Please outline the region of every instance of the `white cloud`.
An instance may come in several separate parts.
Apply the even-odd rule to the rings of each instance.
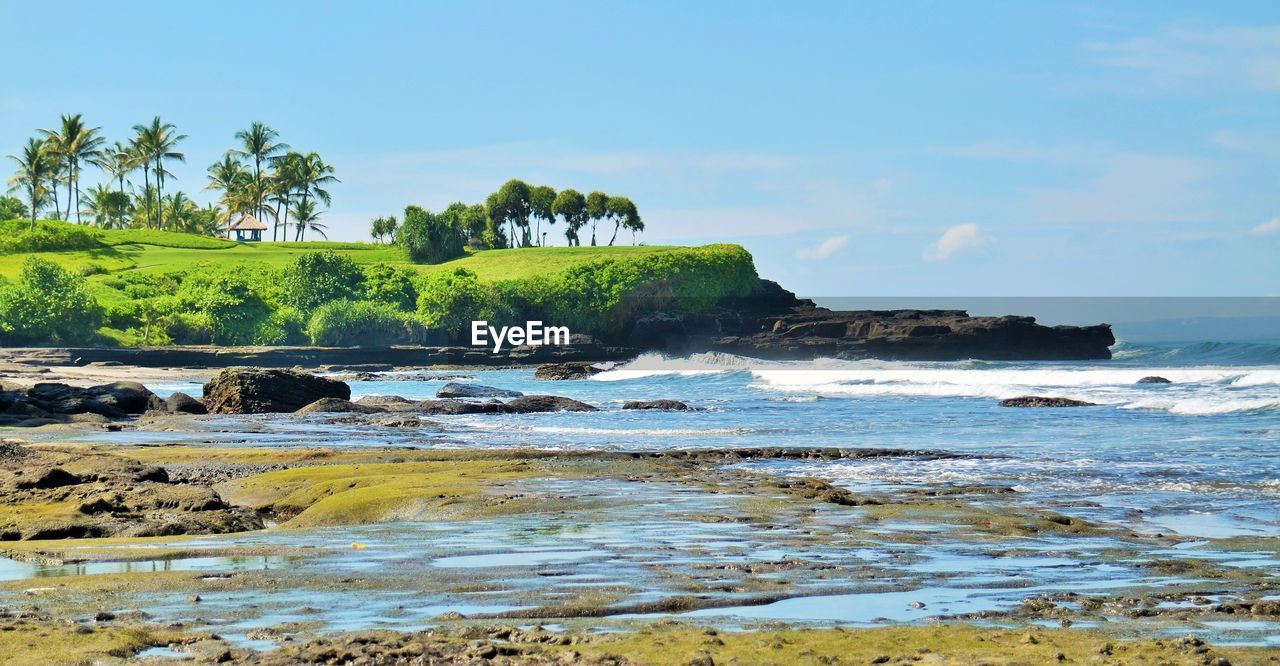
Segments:
[[[995,238],[983,234],[977,224],[967,223],[953,226],[945,231],[936,242],[925,248],[923,258],[927,261],[943,261],[964,252],[980,249],[989,245],[994,242]]]
[[[1256,235],[1268,235],[1280,233],[1280,217],[1271,219],[1267,222],[1258,225],[1251,230],[1251,234]]]
[[[1152,33],[1117,42],[1087,44],[1085,48],[1097,54],[1103,63],[1146,74],[1154,85],[1160,88],[1202,93],[1207,87],[1218,88],[1228,85],[1266,92],[1280,92],[1280,26],[1211,26],[1189,23],[1170,26]]]
[[[799,259],[821,260],[827,258],[847,245],[849,238],[847,235],[829,237],[822,242],[815,246],[803,248],[796,251],[795,256]]]

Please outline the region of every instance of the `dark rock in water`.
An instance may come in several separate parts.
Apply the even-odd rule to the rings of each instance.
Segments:
[[[724,299],[708,310],[693,316],[687,313],[639,313],[623,336],[631,345],[644,349],[661,349],[682,353],[711,350],[762,358],[805,359],[826,356],[850,359],[878,358],[896,360],[1070,360],[1109,359],[1115,339],[1109,326],[1043,326],[1028,316],[971,316],[964,310],[869,310],[835,311],[820,307],[767,280],[760,280],[753,294]]]
[[[677,400],[665,399],[653,400],[627,401],[623,404],[622,409],[627,410],[687,410],[692,409],[686,404]]]
[[[57,423],[104,423],[110,419],[142,414],[150,410],[165,410],[165,402],[138,382],[115,382],[115,383],[85,388],[59,383],[40,383],[28,389],[14,387],[0,392],[0,425],[28,427]]]
[[[490,413],[506,413],[510,411],[505,404],[495,400],[484,402],[473,402],[456,399],[439,399],[435,400],[424,400],[417,403],[412,411],[425,414],[452,415]]]
[[[1159,376],[1146,376],[1137,381],[1138,384],[1169,384],[1173,383],[1169,379]]]
[[[140,414],[152,408],[163,408],[164,403],[141,383],[124,381],[85,388],[75,387],[60,383],[39,383],[27,390],[25,398],[29,403],[51,414],[67,415],[85,413],[92,413],[111,418]]]
[[[540,365],[536,370],[534,375],[535,379],[546,380],[567,380],[584,379],[604,371],[588,362],[566,362],[564,363],[549,363]]]
[[[505,406],[510,412],[521,413],[568,411],[584,412],[599,411],[596,407],[573,399],[559,396],[541,395],[527,395],[507,402]]]
[[[166,411],[173,413],[200,414],[206,414],[207,410],[203,403],[187,394],[180,392],[175,392],[166,400]]]
[[[999,404],[1003,407],[1070,407],[1095,406],[1095,403],[1059,397],[1033,396],[1022,396],[1001,400]]]
[[[228,368],[204,385],[204,403],[210,413],[231,414],[293,412],[323,398],[337,398],[345,401],[350,399],[350,388],[346,383],[321,377],[300,370],[248,368]]]
[[[407,399],[399,396],[369,395],[361,397],[354,404],[379,408],[385,411],[394,412],[409,412],[418,411],[419,402]]]
[[[322,398],[297,410],[294,414],[323,413],[381,413],[388,410],[380,407],[361,404],[338,398]]]
[[[438,398],[497,398],[518,397],[524,394],[520,392],[476,384],[449,382],[439,389],[436,394]]]

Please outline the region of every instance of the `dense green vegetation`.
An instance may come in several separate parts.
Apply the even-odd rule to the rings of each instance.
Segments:
[[[353,345],[466,342],[473,318],[510,326],[535,318],[582,333],[608,335],[623,331],[638,313],[668,307],[699,311],[726,295],[746,294],[756,282],[750,254],[738,246],[719,245],[691,248],[645,246],[528,248],[468,251],[465,256],[438,264],[415,264],[405,246],[364,243],[240,243],[189,234],[141,229],[99,229],[62,222],[14,220],[0,223],[0,344],[300,344]]]

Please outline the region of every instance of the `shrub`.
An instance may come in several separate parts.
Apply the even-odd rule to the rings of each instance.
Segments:
[[[414,262],[439,263],[462,256],[465,252],[466,232],[454,225],[462,223],[457,215],[435,214],[416,206],[410,206],[405,209],[404,221],[395,241],[406,248]]]
[[[411,270],[382,263],[377,263],[364,268],[366,299],[391,305],[403,311],[414,311],[418,297],[417,290],[413,283],[416,274]]]
[[[240,345],[255,343],[260,325],[270,316],[271,308],[262,297],[255,281],[250,276],[231,269],[207,275],[199,274],[188,276],[179,294],[180,301],[188,312],[204,315],[200,320],[187,322],[193,324],[201,323],[207,325],[210,343]],[[175,340],[180,338],[178,334],[171,333]],[[200,329],[193,328],[192,334]]]
[[[0,253],[43,252],[91,249],[101,247],[101,231],[87,227],[58,221],[38,221],[33,230],[29,221],[11,220],[0,222]]]
[[[463,267],[426,276],[419,284],[418,312],[427,326],[438,330],[451,341],[469,340],[471,322],[475,320],[489,321],[491,325],[515,323],[518,311],[512,305],[512,299],[493,284],[481,282],[475,274]]]
[[[527,309],[537,312],[546,320],[578,331],[599,334],[617,333],[630,325],[639,314],[666,309],[699,312],[709,308],[722,298],[748,295],[759,281],[750,254],[737,245],[715,245],[620,260],[610,259],[575,266],[558,275],[521,281],[515,292],[528,304]]]
[[[354,261],[331,250],[302,254],[290,265],[284,269],[280,282],[285,303],[305,313],[331,301],[342,300],[360,300],[364,291],[364,275]]]
[[[48,342],[77,343],[86,342],[94,338],[103,316],[103,310],[86,290],[84,279],[47,260],[32,257],[25,262],[16,283],[0,287],[0,338],[6,344]]]
[[[421,343],[426,340],[426,329],[411,315],[401,312],[388,304],[365,301],[344,301],[331,302],[319,307],[313,314],[307,326],[307,333],[313,344],[329,346],[374,346]]]
[[[203,313],[195,312],[174,314],[166,327],[166,332],[175,343],[194,345],[211,344],[213,340],[213,331],[209,316]]]
[[[292,345],[305,344],[307,340],[306,329],[307,321],[298,310],[284,305],[272,312],[260,326],[255,338],[255,344],[274,345]]]

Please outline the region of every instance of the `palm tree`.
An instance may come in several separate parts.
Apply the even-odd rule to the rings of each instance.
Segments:
[[[239,155],[253,160],[253,210],[255,215],[260,218],[264,216],[264,203],[268,190],[268,185],[262,171],[262,164],[273,160],[290,147],[286,144],[277,141],[278,132],[264,123],[255,120],[248,129],[236,132],[235,138],[241,142],[243,147],[234,151]]]
[[[79,178],[83,163],[99,164],[102,146],[106,140],[99,135],[100,128],[89,128],[85,126],[81,114],[68,115],[64,114],[61,118],[61,124],[58,130],[44,129],[40,130],[49,140],[51,150],[60,157],[64,164],[68,185],[67,213],[64,219],[69,219],[73,195],[77,214],[77,222],[80,223],[80,199]]]
[[[209,183],[204,190],[222,190],[221,203],[228,222],[235,213],[243,213],[252,210],[255,204],[253,182],[253,177],[232,151],[228,151],[220,162],[216,162],[207,169]]]
[[[18,164],[18,171],[9,181],[11,191],[22,189],[26,191],[30,207],[31,228],[34,229],[38,209],[47,201],[49,193],[45,186],[46,181],[52,183],[56,177],[57,165],[56,158],[47,149],[45,140],[33,137],[29,139],[19,155],[7,156]]]
[[[273,232],[273,242],[282,239],[287,242],[289,209],[293,191],[298,180],[297,176],[300,170],[299,162],[304,158],[300,153],[291,151],[272,162],[272,171],[268,178],[271,196],[271,201],[275,204]]]
[[[124,221],[129,212],[131,202],[129,197],[125,192],[112,190],[108,184],[99,184],[87,190],[88,198],[84,212],[94,217],[94,223],[98,226],[104,228],[123,228],[127,226]]]
[[[300,197],[298,206],[293,209],[297,229],[296,240],[301,242],[308,224],[296,218],[299,210],[309,210],[314,212],[314,207],[303,208],[313,197],[328,206],[331,201],[330,195],[323,186],[340,181],[333,175],[335,169],[330,165],[326,164],[317,153],[312,152],[300,157],[290,170],[293,180],[294,192]]]
[[[138,133],[135,142],[146,161],[154,171],[156,182],[155,194],[159,218],[156,225],[158,229],[163,227],[163,214],[159,206],[163,196],[164,177],[171,175],[164,167],[165,160],[174,160],[185,162],[185,155],[175,150],[178,143],[185,139],[186,135],[176,133],[176,127],[172,124],[162,122],[159,116],[155,116],[150,125],[135,125],[133,129]],[[148,211],[147,226],[151,227],[150,204],[148,200]],[[144,179],[146,174],[144,166]]]
[[[139,166],[134,152],[130,146],[122,142],[118,141],[111,146],[103,150],[100,162],[98,164],[109,176],[111,180],[118,181],[119,192],[123,194],[125,180],[127,176]]]
[[[161,208],[162,213],[167,212],[167,225],[165,229],[170,231],[187,232],[191,231],[188,226],[192,211],[198,210],[195,204],[187,196],[184,192],[179,191],[164,198]],[[164,220],[166,216],[162,214],[160,220]]]
[[[306,230],[310,229],[318,233],[327,240],[327,235],[324,230],[326,226],[318,222],[321,212],[316,209],[315,200],[303,198],[297,201],[292,211],[298,231],[296,240],[301,241]]]

